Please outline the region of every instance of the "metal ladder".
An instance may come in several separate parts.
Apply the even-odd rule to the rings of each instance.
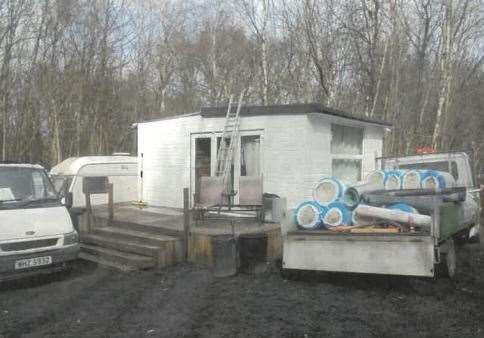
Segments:
[[[233,96],[230,97],[225,124],[219,146],[217,156],[216,176],[222,176],[224,185],[229,193],[229,188],[228,179],[231,169],[231,167],[235,146],[238,140],[239,128],[239,116],[245,91],[241,91],[239,98],[237,108],[234,113],[232,106],[232,102]]]

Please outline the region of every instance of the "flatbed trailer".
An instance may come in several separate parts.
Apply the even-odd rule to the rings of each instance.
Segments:
[[[475,186],[470,156],[464,152],[450,152],[398,157],[376,158],[376,168],[385,169],[425,169],[446,171],[454,176],[456,187],[433,192],[423,189],[409,190],[377,191],[363,197],[363,202],[370,205],[383,206],[397,202],[407,203],[423,211],[432,218],[430,228],[413,232],[385,233],[367,233],[337,232],[326,230],[298,230],[292,216],[288,217],[283,225],[283,269],[309,270],[432,277],[436,275],[437,270],[452,277],[455,273],[456,261],[454,241],[458,239],[478,238],[480,225],[479,198],[479,190]],[[471,215],[466,207],[475,202],[475,215]]]
[[[431,214],[432,220],[430,230],[423,232],[378,233],[363,233],[337,232],[326,230],[290,230],[285,234],[283,249],[283,270],[308,270],[376,274],[402,275],[428,277],[435,277],[437,268],[450,277],[455,276],[456,262],[454,240],[479,224],[465,225],[460,225],[458,219],[459,207],[457,202],[445,202],[435,197],[435,204]]]

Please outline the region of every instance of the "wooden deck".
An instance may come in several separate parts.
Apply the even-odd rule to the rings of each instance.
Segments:
[[[118,222],[138,224],[138,225],[158,228],[163,231],[164,230],[183,234],[183,211],[178,209],[161,207],[150,207],[142,209],[130,204],[116,204],[114,208],[114,221]],[[264,223],[260,224],[256,219],[249,214],[245,217],[239,213],[234,212],[228,213],[223,212],[219,215],[208,215],[204,221],[196,221],[191,218],[190,225],[190,232],[211,235],[216,235],[231,234],[233,230],[235,235],[258,232],[264,232],[276,229],[280,229],[280,225],[275,223]],[[94,211],[94,216],[104,219],[108,219],[108,212],[106,206],[99,206]]]
[[[214,236],[232,234],[236,237],[242,234],[253,233],[268,233],[268,259],[273,260],[282,256],[282,241],[280,224],[272,223],[260,223],[253,217],[246,217],[256,215],[246,215],[242,217],[240,213],[232,212],[218,215],[210,215],[202,222],[191,219],[189,240],[188,257],[189,261],[198,264],[211,266],[213,262],[211,242]],[[179,237],[182,241],[184,237],[183,211],[178,209],[159,207],[150,207],[142,209],[130,204],[115,204],[114,209],[113,227],[120,227],[146,233],[153,233]],[[98,224],[107,224],[108,212],[106,205],[93,209],[93,216],[98,220]]]

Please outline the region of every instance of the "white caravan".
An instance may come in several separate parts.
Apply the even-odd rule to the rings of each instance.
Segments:
[[[73,209],[85,208],[85,196],[83,192],[83,177],[108,177],[109,182],[113,184],[114,198],[114,203],[127,202],[131,202],[137,200],[138,168],[137,157],[118,155],[111,156],[100,156],[72,157],[65,160],[51,169],[50,174],[52,180],[57,191],[63,195],[66,191],[72,193],[73,200],[72,205]],[[92,197],[91,205],[95,205],[108,204],[108,199],[107,195],[96,195]]]
[[[44,169],[39,165],[4,163],[0,163],[0,281],[21,277],[33,274],[57,271],[64,269],[67,262],[77,258],[79,250],[78,234],[74,229],[69,213],[65,206],[61,204],[59,197],[55,190]]]

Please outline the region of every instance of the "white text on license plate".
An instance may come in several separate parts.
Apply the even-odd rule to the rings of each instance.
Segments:
[[[28,259],[24,259],[16,261],[15,264],[15,268],[16,270],[29,268],[41,266],[48,265],[52,263],[52,257],[50,256],[47,256],[43,257],[37,257]]]

